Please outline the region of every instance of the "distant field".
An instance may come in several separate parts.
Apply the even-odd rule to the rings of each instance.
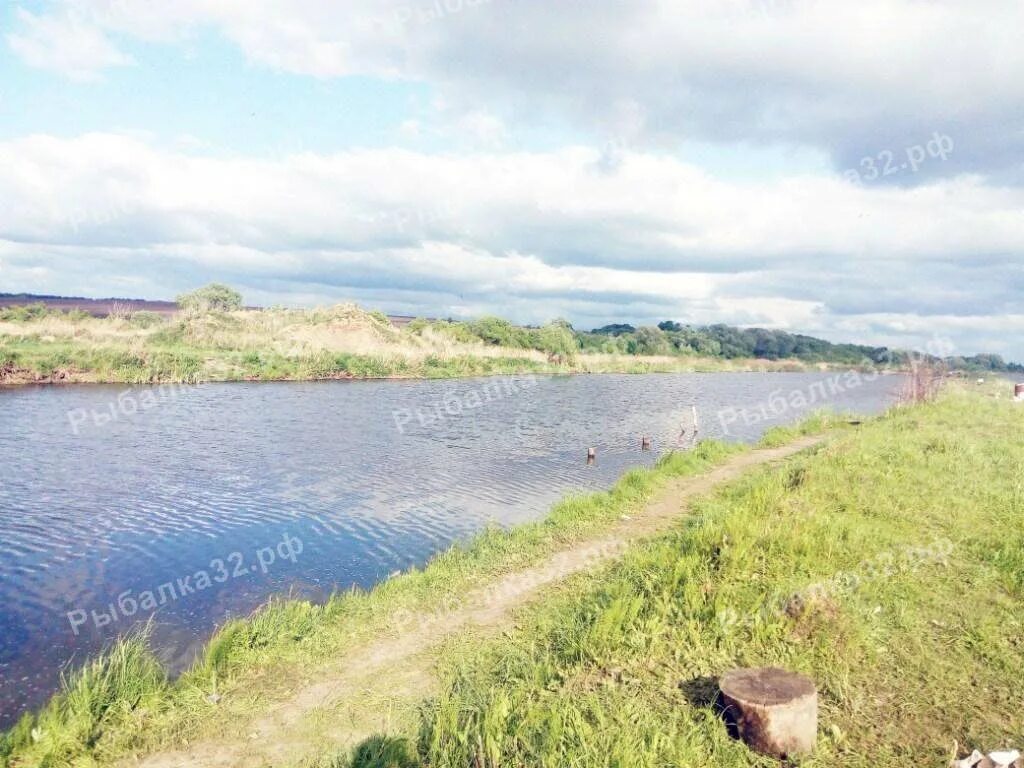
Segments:
[[[0,308],[38,304],[43,304],[48,309],[68,312],[78,310],[96,317],[106,317],[112,314],[128,314],[141,311],[154,312],[171,317],[180,310],[174,301],[155,301],[140,299],[116,298],[93,299],[78,297],[67,297],[27,294],[12,294],[0,293]],[[411,316],[388,315],[391,324],[397,327],[408,325],[415,318]]]
[[[97,317],[105,317],[117,311],[128,313],[142,311],[154,312],[165,315],[171,315],[179,311],[174,301],[153,301],[137,299],[115,298],[93,299],[77,297],[64,297],[28,294],[0,294],[0,308],[36,304],[42,304],[52,310],[70,311],[79,310]]]

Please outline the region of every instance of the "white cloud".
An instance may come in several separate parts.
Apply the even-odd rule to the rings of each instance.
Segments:
[[[499,149],[504,145],[507,135],[504,123],[494,115],[483,111],[476,110],[468,113],[457,119],[453,129],[457,138],[464,138],[467,143],[475,147],[489,149]]]
[[[1024,272],[1017,259],[1024,246],[1024,48],[1018,42],[1024,7],[1018,0],[654,0],[552,3],[547,0],[350,0],[178,0],[172,3],[128,3],[117,0],[50,0],[41,11],[19,11],[7,43],[26,63],[85,80],[132,61],[115,43],[147,40],[188,50],[211,29],[235,44],[252,65],[321,79],[363,74],[428,82],[430,107],[407,115],[396,134],[417,146],[446,147],[445,155],[385,150],[296,155],[276,160],[216,157],[217,148],[180,137],[173,152],[157,150],[145,136],[94,134],[67,141],[41,135],[0,144],[0,235],[6,243],[3,281],[38,285],[41,267],[90,285],[144,271],[156,292],[213,274],[247,285],[258,296],[284,299],[352,295],[397,309],[442,314],[466,308],[505,312],[525,321],[563,313],[581,321],[681,319],[754,323],[901,344],[941,326],[968,345],[1015,314]],[[832,176],[774,170],[730,181],[679,160],[675,148],[715,145],[705,165],[722,173],[723,155],[742,147],[742,157],[812,157],[841,171],[891,150],[898,166],[938,130],[956,142],[952,155],[859,187]],[[520,152],[523,126],[544,136],[572,134],[571,145],[547,152]],[[1000,352],[1017,342],[995,337]]]
[[[1024,275],[1014,256],[1024,250],[1024,189],[986,186],[976,176],[939,181],[913,189],[856,187],[836,178],[794,176],[774,183],[724,182],[670,157],[625,150],[615,171],[602,170],[598,151],[578,147],[543,153],[430,155],[398,150],[366,150],[324,155],[305,153],[277,160],[199,156],[162,150],[137,137],[95,133],[71,140],[40,136],[0,143],[0,236],[6,243],[4,285],[27,289],[39,286],[28,270],[47,265],[66,282],[48,289],[80,291],[85,283],[101,294],[117,275],[146,274],[155,294],[165,296],[205,279],[225,279],[278,301],[308,295],[358,298],[410,313],[443,315],[478,306],[531,322],[563,313],[578,322],[649,321],[670,317],[698,322],[726,321],[846,335],[854,326],[864,328],[864,338],[918,338],[924,325],[912,319],[932,316],[952,334],[972,339],[976,327],[948,321],[949,317],[986,317],[995,328],[1013,309]]]
[[[459,111],[534,123],[551,115],[572,119],[579,128],[624,143],[704,140],[812,146],[829,152],[840,169],[887,150],[900,153],[941,130],[956,139],[957,151],[946,163],[931,163],[918,174],[898,177],[899,183],[918,183],[927,177],[975,170],[1021,182],[1024,134],[1014,128],[1024,115],[1024,49],[1017,38],[1024,23],[1024,6],[1016,0],[859,0],[787,0],[767,4],[753,0],[642,0],[638,2],[551,3],[546,0],[491,0],[487,2],[415,0],[350,0],[343,5],[310,0],[186,0],[173,3],[121,3],[110,0],[56,0],[51,17],[22,16],[31,28],[50,23],[63,28],[72,17],[77,35],[100,42],[85,49],[102,51],[85,65],[61,65],[62,70],[91,72],[104,63],[123,63],[104,41],[103,30],[146,39],[174,40],[202,27],[216,27],[257,65],[320,78],[365,74],[420,79],[437,85]],[[59,55],[36,49],[39,61]]]
[[[1024,245],[1024,190],[987,186],[975,177],[965,176],[912,189],[856,187],[836,177],[797,176],[770,183],[724,182],[668,156],[627,151],[614,174],[601,171],[599,153],[583,146],[542,153],[488,153],[431,155],[391,149],[296,155],[279,160],[210,157],[162,151],[138,138],[112,134],[91,134],[72,140],[35,136],[0,144],[0,230],[10,237],[58,241],[94,237],[110,245],[221,240],[269,250],[305,244],[337,247],[416,244],[428,240],[471,242],[496,252],[529,251],[549,263],[582,263],[653,270],[679,269],[701,261],[725,272],[751,263],[812,256],[899,259],[973,258],[1017,251]]]
[[[10,49],[29,66],[55,71],[77,80],[95,80],[105,68],[133,64],[132,58],[120,52],[110,41],[101,28],[72,11],[49,15],[36,15],[19,8],[16,14],[20,31],[8,34],[6,38]]]

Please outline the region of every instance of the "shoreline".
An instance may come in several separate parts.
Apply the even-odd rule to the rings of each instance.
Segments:
[[[201,757],[193,766],[246,766],[254,755],[273,754],[275,766],[342,766],[365,733],[382,734],[413,756],[407,764],[473,764],[475,746],[488,733],[505,763],[530,764],[533,753],[518,752],[528,743],[565,762],[562,749],[585,749],[594,735],[547,743],[542,729],[527,743],[515,735],[547,711],[575,713],[581,685],[608,721],[608,737],[646,746],[656,764],[700,764],[708,754],[736,755],[727,765],[745,764],[699,698],[687,703],[685,683],[746,660],[784,663],[808,673],[827,690],[819,743],[824,761],[881,747],[880,764],[896,764],[911,754],[933,756],[939,736],[958,735],[968,713],[975,723],[969,735],[981,745],[1007,738],[1020,717],[1007,707],[1016,691],[999,670],[1024,662],[1024,648],[1012,642],[1019,624],[996,622],[992,615],[1019,609],[1018,548],[1019,512],[1006,505],[1014,492],[1012,468],[1024,460],[1017,436],[1023,414],[994,383],[983,388],[952,386],[934,402],[895,408],[852,426],[828,417],[766,432],[757,446],[702,442],[693,451],[667,454],[654,468],[628,470],[609,491],[564,498],[543,519],[504,530],[489,530],[367,590],[351,590],[319,603],[276,598],[258,612],[220,627],[188,670],[172,680],[139,635],[129,637],[70,676],[65,691],[0,735],[0,765],[178,766],[182,754]],[[654,503],[665,519],[679,520],[676,488],[696,486],[762,450],[795,444],[821,434],[828,443],[781,468],[752,471],[696,500],[686,523],[644,533]],[[576,571],[563,552],[574,548],[609,556],[617,530],[636,537],[608,564]],[[983,681],[992,696],[970,699],[976,680],[948,675],[934,662],[951,656]],[[504,584],[515,601],[514,612],[488,611],[485,597]],[[484,610],[483,627],[449,630],[449,617]],[[910,699],[921,702],[895,730],[891,703]],[[353,670],[345,662],[362,655],[385,666]],[[646,714],[618,720],[624,696]],[[974,555],[995,546],[1002,553],[989,564]],[[632,739],[647,731],[673,735],[671,740]],[[986,635],[963,631],[983,620]],[[523,671],[508,678],[504,658]],[[663,743],[688,752],[658,753]],[[925,675],[891,673],[907,666]]]
[[[343,382],[459,380],[508,376],[574,376],[680,374],[754,374],[777,373],[810,374],[869,370],[863,366],[831,364],[806,365],[788,361],[764,361],[755,358],[737,366],[695,365],[670,366],[645,362],[641,357],[635,365],[611,366],[597,369],[529,367],[511,370],[475,371],[442,375],[393,374],[359,375],[344,373],[314,376],[254,376],[190,379],[173,377],[145,380],[111,377],[101,378],[88,371],[61,371],[48,375],[39,375],[28,369],[0,369],[0,391],[31,387],[112,386],[163,386],[170,385],[193,386],[208,384]],[[878,375],[901,375],[907,373],[907,369],[897,368],[877,369]]]
[[[709,330],[664,331],[646,327],[623,335],[578,331],[556,322],[540,328],[517,327],[494,317],[472,322],[418,320],[396,328],[385,316],[349,305],[313,310],[251,310],[180,312],[169,318],[144,312],[99,318],[54,312],[9,312],[0,321],[0,388],[87,383],[133,384],[164,384],[241,381],[277,381],[451,379],[494,375],[617,373],[803,372],[904,367],[911,361],[905,353],[879,357],[886,350],[812,340],[799,350],[794,336],[773,352],[756,352],[750,338],[718,341]]]
[[[728,443],[708,439],[689,451],[666,453],[654,466],[628,468],[608,490],[564,496],[541,519],[503,529],[490,528],[436,553],[424,564],[365,588],[335,593],[319,604],[280,595],[269,598],[266,605],[248,616],[236,617],[215,629],[191,666],[178,675],[170,676],[148,646],[144,627],[129,631],[106,650],[78,664],[69,676],[69,689],[55,692],[45,705],[22,713],[6,733],[0,728],[0,766],[4,766],[3,739],[22,730],[29,718],[41,729],[40,719],[59,710],[70,691],[89,685],[96,670],[120,662],[124,653],[165,681],[165,691],[174,698],[183,690],[201,686],[209,697],[234,688],[227,680],[254,668],[280,666],[277,654],[250,656],[242,643],[236,658],[219,659],[224,642],[234,646],[239,635],[252,632],[259,624],[284,622],[271,644],[284,655],[283,669],[293,669],[295,646],[290,639],[297,614],[316,615],[319,626],[309,627],[312,633],[330,632],[330,616],[354,614],[364,616],[359,626],[348,627],[336,652],[356,646],[409,621],[420,610],[448,612],[460,608],[467,590],[486,584],[513,569],[531,566],[563,548],[599,535],[621,523],[623,515],[645,504],[674,479],[696,479],[759,450],[772,451],[816,433],[827,435],[847,428],[844,421],[820,413],[797,424],[770,429],[758,443]],[[185,719],[174,728],[189,734],[217,709],[204,707],[202,716],[194,722],[194,712],[184,711]],[[318,652],[315,658],[322,664],[328,657]],[[211,657],[217,659],[210,678]],[[301,664],[311,660],[304,654]]]

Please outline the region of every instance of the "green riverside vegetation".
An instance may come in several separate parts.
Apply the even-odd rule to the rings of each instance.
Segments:
[[[409,741],[409,752],[432,766],[633,766],[770,764],[730,738],[713,705],[714,677],[735,666],[781,666],[810,675],[818,684],[822,709],[818,751],[804,766],[946,765],[955,741],[968,751],[1021,746],[1024,710],[1020,705],[1024,640],[1024,405],[956,391],[931,404],[900,408],[832,441],[825,449],[791,462],[787,470],[758,473],[706,499],[669,535],[632,551],[621,564],[574,580],[499,641],[450,653],[444,692],[424,709],[421,733]]]
[[[384,315],[348,305],[312,310],[222,308],[205,301],[185,303],[190,308],[170,317],[146,311],[100,318],[30,306],[0,310],[0,384],[95,382],[140,384],[170,382],[308,380],[364,378],[444,378],[523,373],[653,372],[699,370],[804,370],[797,361],[732,360],[693,354],[652,355],[582,350],[571,330],[556,323],[537,329],[517,329],[507,338],[489,333],[495,324],[414,321],[403,328],[395,328]]]
[[[569,766],[770,765],[730,738],[713,704],[714,677],[735,666],[778,665],[810,675],[820,688],[819,748],[805,766],[945,764],[955,743],[968,750],[1019,746],[1024,727],[1019,675],[1024,666],[1024,408],[992,388],[952,385],[935,402],[898,407],[859,426],[830,429],[828,443],[789,460],[780,468],[757,470],[699,500],[670,532],[631,548],[620,561],[571,578],[517,615],[515,628],[497,637],[461,636],[447,643],[434,659],[442,684],[412,719],[348,752],[322,755],[320,766]],[[9,766],[110,764],[120,756],[207,736],[287,691],[290,680],[385,632],[402,610],[429,610],[598,530],[644,504],[669,478],[701,472],[746,448],[705,442],[692,452],[666,455],[653,470],[631,470],[610,492],[567,499],[544,521],[505,531],[494,530],[439,556],[425,568],[387,581],[369,592],[345,593],[320,606],[286,600],[222,629],[192,669],[176,681],[169,681],[139,638],[125,641],[68,679],[65,693],[0,739],[0,754]],[[835,426],[824,418],[765,436],[769,445]]]
[[[172,315],[114,307],[109,317],[95,318],[79,310],[65,312],[39,304],[0,307],[0,383],[87,382],[144,383],[246,380],[303,380],[361,378],[439,378],[522,373],[629,372],[763,370],[805,370],[823,366],[907,368],[910,354],[880,347],[830,343],[820,339],[773,330],[716,325],[692,328],[668,320],[655,327],[609,326],[589,332],[576,330],[562,319],[537,327],[521,327],[494,316],[465,321],[415,319],[399,329],[384,314],[346,305],[311,310],[245,309],[241,294],[228,286],[213,284],[176,298],[180,311]],[[964,370],[1023,370],[993,354],[946,360],[949,367]]]
[[[459,604],[468,590],[487,584],[505,572],[535,564],[547,555],[613,524],[624,514],[643,506],[670,478],[700,474],[748,447],[706,440],[691,451],[666,454],[655,467],[630,469],[610,491],[567,497],[544,520],[504,530],[493,528],[436,556],[426,567],[383,582],[368,592],[355,590],[337,595],[321,605],[295,600],[275,600],[248,619],[230,622],[217,633],[191,669],[172,682],[148,650],[145,631],[124,638],[109,651],[66,679],[64,690],[37,714],[27,715],[0,740],[0,766],[38,765],[59,766],[106,764],[133,751],[176,743],[207,732],[213,722],[249,714],[251,705],[246,697],[257,680],[271,698],[312,664],[323,663],[352,647],[388,632],[411,611],[448,610]],[[817,432],[834,425],[833,418],[821,412],[784,434],[791,435]],[[212,695],[224,695],[220,704],[209,701]]]

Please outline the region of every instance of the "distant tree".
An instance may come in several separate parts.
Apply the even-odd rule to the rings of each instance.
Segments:
[[[592,333],[596,334],[616,336],[635,332],[635,327],[628,324],[610,324],[593,330]]]
[[[479,339],[488,344],[511,347],[520,346],[516,328],[508,321],[494,316],[484,316],[469,324],[469,328]]]
[[[961,358],[962,367],[969,370],[984,371],[1003,372],[1011,369],[1010,368],[1000,354],[978,354],[973,356]]]
[[[683,330],[683,326],[678,322],[670,320],[666,320],[659,323],[657,327],[661,330],[667,332],[679,332]]]
[[[212,283],[206,286],[178,296],[175,301],[182,310],[199,312],[208,311],[230,311],[242,309],[242,296],[239,292],[228,286],[220,283]]]
[[[663,355],[671,353],[672,347],[664,331],[651,327],[640,327],[635,333],[629,343],[629,350],[630,354],[651,355]]]
[[[572,357],[579,350],[579,344],[571,325],[563,320],[554,320],[541,328],[537,333],[538,346],[540,350],[551,355],[557,355],[565,357]]]

